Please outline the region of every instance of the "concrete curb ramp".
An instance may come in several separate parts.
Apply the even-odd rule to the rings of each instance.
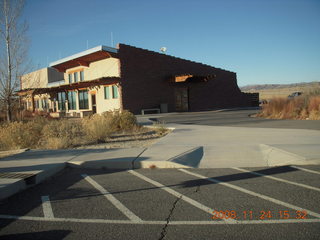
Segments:
[[[59,172],[65,168],[66,164],[64,163],[57,163],[43,170],[30,171],[16,172],[4,172],[0,173],[0,200],[7,198],[10,196],[26,189],[40,183],[46,179],[51,177]]]

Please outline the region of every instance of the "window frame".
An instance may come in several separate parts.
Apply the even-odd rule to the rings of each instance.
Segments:
[[[76,97],[76,92],[74,91],[68,91],[67,98],[68,96],[68,110],[77,110]]]
[[[80,83],[82,81],[84,81],[84,72],[85,71],[81,70],[79,72],[79,79]]]
[[[117,85],[112,85],[112,99],[118,99],[119,97],[119,93],[118,89],[119,89]]]
[[[110,86],[104,86],[104,99],[106,100],[110,99]]]
[[[66,99],[66,93],[64,92],[58,92],[58,97],[57,95],[58,101],[58,110],[63,111],[67,110],[66,109],[65,103]]]
[[[85,110],[89,109],[89,95],[88,90],[79,90],[78,93],[79,106],[79,110]]]
[[[78,79],[79,81],[78,76],[78,72],[75,72],[73,73],[74,77],[74,82],[79,82]]]

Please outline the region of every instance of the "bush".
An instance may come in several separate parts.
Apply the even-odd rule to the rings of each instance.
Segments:
[[[37,116],[32,121],[24,122],[15,122],[7,124],[7,123],[0,125],[0,149],[5,150],[23,148],[33,148],[42,147],[52,149],[56,149],[72,147],[78,145],[90,143],[98,143],[105,142],[111,134],[120,131],[134,131],[138,129],[136,117],[131,113],[127,111],[121,112],[106,112],[100,115],[98,113],[93,115],[80,121],[74,120],[49,120],[43,117]]]
[[[106,138],[108,138],[116,129],[114,124],[114,120],[111,114],[105,114],[101,115],[97,114],[95,114],[91,116],[82,120],[82,124],[86,135],[88,139],[88,140],[100,143],[101,142],[105,142]]]
[[[35,148],[35,146],[38,146],[40,138],[41,138],[41,134],[43,127],[47,124],[47,120],[43,118],[39,117],[31,121],[26,123],[20,122],[14,122],[5,124],[0,127],[0,148],[3,150],[15,149],[24,148]]]
[[[56,121],[51,121],[43,128],[42,135],[42,141],[41,143],[45,148],[54,149],[66,148],[77,145],[81,142],[81,137],[84,135],[81,123],[79,121],[65,120],[54,120]]]
[[[118,112],[111,113],[113,115],[113,119],[114,119],[112,123],[113,124],[115,125],[116,131],[125,131],[132,130],[136,125],[137,127],[137,120],[134,114],[126,110],[125,110],[121,112],[118,111]],[[109,113],[107,113],[107,114],[111,114]]]

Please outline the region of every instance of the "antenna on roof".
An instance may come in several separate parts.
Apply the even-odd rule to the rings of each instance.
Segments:
[[[167,51],[167,48],[165,47],[161,47],[160,50],[163,54],[164,53]]]
[[[113,32],[111,32],[111,47],[113,47]]]

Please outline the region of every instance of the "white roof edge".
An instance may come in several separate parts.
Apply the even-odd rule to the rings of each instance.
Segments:
[[[83,56],[88,55],[95,52],[101,51],[105,51],[115,53],[116,53],[119,51],[115,48],[114,48],[106,46],[101,45],[96,47],[95,47],[81,52],[64,58],[58,60],[50,63],[49,66],[50,67],[56,66],[57,65]]]

